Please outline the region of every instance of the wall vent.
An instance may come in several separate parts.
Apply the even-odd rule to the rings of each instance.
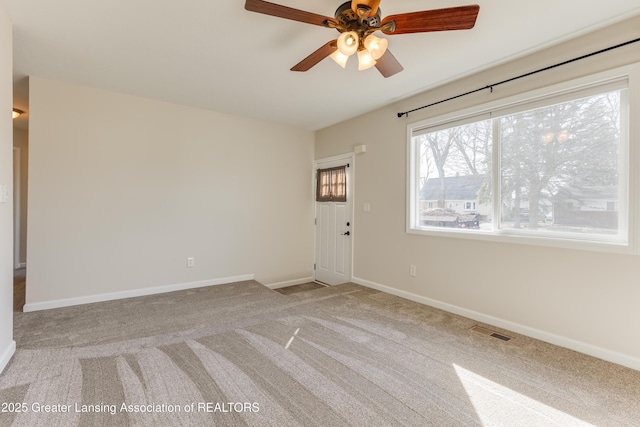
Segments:
[[[474,327],[469,328],[474,331],[494,338],[499,339],[506,342],[511,340],[513,338],[508,336],[498,333],[497,332],[487,328],[477,325],[472,326]]]

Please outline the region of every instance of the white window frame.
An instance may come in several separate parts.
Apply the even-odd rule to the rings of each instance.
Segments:
[[[530,245],[623,253],[639,253],[638,210],[640,164],[640,63],[615,69],[479,105],[456,112],[413,123],[407,125],[407,183],[406,232],[410,234],[482,240]],[[418,187],[416,176],[419,172],[419,160],[416,155],[416,146],[413,137],[415,131],[421,129],[441,129],[492,117],[504,116],[504,111],[521,109],[528,110],[544,105],[549,98],[560,99],[566,95],[568,100],[594,89],[601,88],[618,81],[625,81],[627,86],[626,95],[626,105],[621,112],[621,142],[619,148],[619,171],[621,178],[618,200],[620,214],[618,235],[614,238],[595,235],[542,235],[541,233],[500,229],[498,223],[500,216],[499,188],[493,188],[493,231],[428,227],[419,225],[418,206],[419,202]],[[500,165],[500,146],[493,146],[492,165]],[[492,171],[492,185],[500,184],[500,167],[494,167]],[[631,114],[635,116],[635,120],[630,118]]]

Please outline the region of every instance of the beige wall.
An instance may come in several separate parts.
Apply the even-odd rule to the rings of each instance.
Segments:
[[[13,127],[13,147],[19,149],[20,157],[20,161],[19,165],[14,165],[14,172],[18,171],[20,176],[18,181],[19,193],[19,229],[18,234],[20,249],[17,262],[19,266],[26,264],[27,242],[27,223],[28,201],[28,130]],[[16,186],[16,182],[14,182],[14,190]]]
[[[457,312],[640,369],[640,342],[637,331],[640,320],[640,257],[636,256],[469,240],[410,235],[405,232],[406,202],[406,140],[407,124],[595,72],[640,61],[640,50],[636,44],[495,88],[493,93],[486,91],[414,113],[407,118],[398,119],[398,113],[635,38],[640,37],[640,17],[623,23],[431,90],[387,107],[317,132],[315,156],[321,158],[351,151],[354,145],[367,144],[367,152],[357,157],[356,179],[354,276],[357,282],[380,288]],[[409,277],[409,264],[417,265],[417,278]],[[363,202],[371,203],[371,212],[364,213],[362,207]],[[632,123],[638,123],[638,111],[633,111]],[[632,164],[632,170],[640,170],[640,165]],[[631,142],[635,148],[640,142],[636,139]]]
[[[44,308],[53,301],[81,302],[83,297],[116,293],[121,297],[134,290],[195,283],[254,274],[256,280],[268,284],[311,277],[312,273],[313,211],[312,192],[313,132],[121,94],[31,77],[30,82],[28,272],[26,310]],[[186,268],[186,257],[195,257],[196,268]]]
[[[11,108],[12,100],[12,25],[2,5],[0,5],[0,111],[4,112],[0,116],[0,185],[4,185],[9,193],[9,197],[6,203],[0,203],[0,360],[0,373],[4,369],[15,349],[15,343],[13,339],[13,221],[12,184],[13,179],[12,166],[13,159],[12,144],[12,120],[8,114]]]

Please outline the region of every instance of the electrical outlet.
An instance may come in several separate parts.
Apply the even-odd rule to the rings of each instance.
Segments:
[[[417,272],[416,271],[416,266],[414,265],[410,265],[409,271],[409,275],[412,277],[416,277]]]
[[[188,257],[187,260],[187,267],[190,268],[195,267],[195,258],[191,257]]]

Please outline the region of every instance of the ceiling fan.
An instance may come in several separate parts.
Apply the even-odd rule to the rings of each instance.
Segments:
[[[479,10],[479,5],[471,5],[391,15],[382,19],[379,5],[381,0],[353,0],[345,2],[335,11],[335,19],[297,9],[260,0],[246,0],[245,9],[250,11],[334,29],[341,33],[338,38],[328,42],[293,67],[292,71],[307,71],[328,56],[344,68],[348,57],[357,53],[360,71],[375,66],[384,77],[389,77],[403,70],[402,66],[387,48],[388,43],[386,39],[377,37],[372,33],[379,31],[387,35],[470,29],[474,27]]]

